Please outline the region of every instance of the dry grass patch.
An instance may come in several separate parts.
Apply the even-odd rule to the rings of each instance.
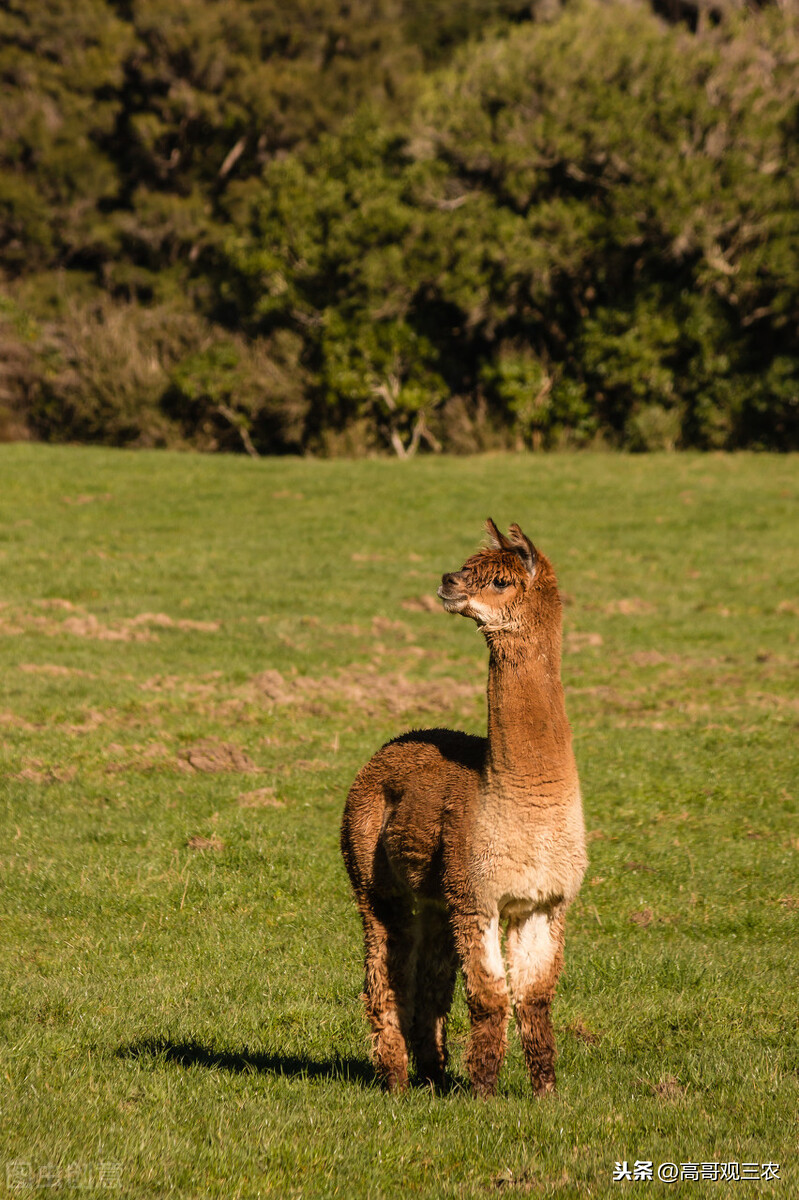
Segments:
[[[394,620],[384,617],[376,616],[372,618],[371,626],[373,634],[380,637],[390,636],[408,641],[413,640],[413,634],[405,622],[398,620]]]
[[[653,614],[656,610],[656,606],[640,597],[634,596],[613,601],[605,606],[604,611],[607,615],[620,615],[624,616],[647,615]]]
[[[113,498],[112,493],[107,492],[100,494],[80,494],[73,496],[62,496],[60,501],[64,504],[70,506],[82,506],[90,503],[108,501]]]
[[[597,632],[568,631],[565,635],[564,647],[567,653],[578,653],[587,648],[595,648],[603,645],[603,638],[601,634]]]
[[[26,766],[12,777],[17,780],[31,782],[41,785],[48,785],[58,782],[69,782],[77,776],[77,767],[44,768],[38,760],[31,760]]]
[[[44,663],[40,664],[30,663],[18,664],[17,669],[27,674],[37,674],[57,678],[73,677],[96,678],[94,673],[86,670],[55,664]]]
[[[645,650],[635,652],[631,654],[628,661],[633,666],[637,667],[660,666],[670,662],[679,661],[673,656],[668,658],[656,650]]]
[[[525,1194],[543,1190],[544,1185],[527,1172],[516,1174],[508,1167],[493,1178],[492,1183],[493,1188],[504,1193],[511,1192]]]
[[[210,774],[231,772],[246,774],[258,773],[260,769],[245,750],[233,743],[209,739],[205,739],[175,753],[174,749],[162,742],[153,742],[126,747],[114,742],[106,748],[108,752],[127,756],[124,760],[106,765],[105,774],[122,774],[130,772],[146,772],[158,769],[176,770],[187,774],[200,773]]]
[[[276,796],[274,788],[264,787],[254,790],[240,793],[237,798],[238,805],[243,808],[268,808],[279,809],[285,807],[285,802]]]
[[[105,766],[105,773],[111,775],[133,772],[147,772],[164,766],[186,772],[192,771],[188,763],[174,757],[172,749],[162,742],[143,743],[125,747],[117,743],[110,743],[105,750],[111,754],[127,756],[124,761],[111,763]]]
[[[566,1030],[579,1041],[589,1045],[596,1045],[602,1040],[603,1034],[600,1032],[591,1030],[584,1022],[581,1017],[576,1020],[566,1027]]]
[[[187,763],[190,768],[198,772],[211,773],[229,772],[248,773],[255,773],[260,770],[246,752],[240,747],[232,743],[215,741],[210,738],[197,743],[185,750],[181,751],[178,757],[180,761]]]
[[[402,608],[407,611],[422,612],[435,612],[440,611],[441,607],[440,601],[434,596],[427,594],[408,598],[402,602]]]
[[[105,714],[96,710],[92,709],[87,714],[83,721],[76,723],[67,723],[61,727],[65,732],[74,735],[81,735],[93,732],[101,725],[105,724],[109,719],[113,720],[115,714],[113,712]]]
[[[21,731],[30,732],[37,732],[43,727],[29,722],[15,713],[8,710],[0,711],[0,726],[7,726]]]
[[[147,612],[109,622],[103,622],[92,612],[64,598],[50,598],[32,601],[35,606],[48,612],[69,614],[63,619],[29,612],[23,608],[16,608],[0,617],[0,635],[8,636],[31,632],[50,637],[67,635],[104,641],[143,642],[158,640],[157,629],[173,629],[185,632],[213,633],[222,628],[219,621],[199,621],[181,618],[175,619],[164,613]]]
[[[409,713],[439,713],[451,710],[454,705],[474,702],[484,694],[483,683],[466,683],[447,676],[430,679],[411,679],[403,673],[386,671],[377,664],[368,664],[330,675],[318,676],[285,676],[275,669],[264,671],[254,677],[241,693],[246,699],[265,699],[273,705],[298,705],[307,711],[315,712],[341,702],[368,716],[392,715],[399,717]]]
[[[216,834],[210,837],[206,837],[201,835],[194,835],[188,839],[186,844],[189,849],[201,851],[206,851],[221,852],[225,847],[225,843]]]
[[[657,1084],[653,1085],[649,1084],[655,1094],[665,1100],[675,1100],[686,1094],[687,1088],[679,1082],[679,1080],[673,1074],[666,1074],[660,1078]]]

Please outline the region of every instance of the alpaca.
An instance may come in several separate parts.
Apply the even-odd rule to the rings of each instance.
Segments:
[[[389,1091],[407,1088],[409,1053],[421,1078],[441,1086],[447,1062],[446,1025],[459,965],[463,973],[471,1027],[466,1063],[474,1092],[481,1096],[493,1095],[505,1052],[511,997],[530,1079],[537,1096],[555,1091],[555,1038],[549,1011],[562,965],[565,913],[578,891],[587,864],[581,798],[560,676],[561,608],[555,573],[517,524],[504,536],[490,519],[485,523],[491,544],[467,560],[460,571],[444,575],[438,593],[445,610],[474,619],[489,646],[487,738],[441,728],[406,733],[384,745],[357,775],[346,800],[340,844],[364,928],[366,971],[364,996],[378,1075]],[[503,927],[508,968],[506,977],[501,940]]]

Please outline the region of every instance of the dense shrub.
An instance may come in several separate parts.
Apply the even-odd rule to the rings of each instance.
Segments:
[[[799,46],[795,21],[770,12],[698,38],[629,6],[585,6],[546,26],[530,26],[466,50],[433,77],[416,105],[410,133],[400,138],[366,116],[301,156],[270,166],[250,209],[249,232],[229,240],[217,267],[221,298],[253,329],[296,328],[317,383],[315,411],[319,425],[359,420],[369,405],[377,419],[386,394],[408,417],[424,408],[433,426],[448,394],[484,399],[519,440],[543,446],[603,438],[638,449],[681,445],[786,447],[799,444],[799,139]]]
[[[0,331],[8,365],[4,376],[25,370],[25,412],[30,432],[48,441],[94,442],[120,446],[160,446],[280,452],[302,449],[307,406],[305,374],[297,361],[300,343],[289,331],[278,332],[272,339],[245,339],[192,314],[161,307],[105,301],[78,304],[57,321],[43,322],[36,329],[22,328],[18,312],[6,311]],[[0,440],[11,418],[0,371]]]
[[[2,10],[0,59],[9,97],[0,145],[0,248],[14,320],[2,326],[10,363],[0,382],[8,430],[23,420],[38,437],[260,451],[411,452],[420,447],[466,450],[504,444],[550,447],[610,443],[638,450],[679,447],[799,447],[799,22],[785,9],[726,18],[716,27],[667,26],[644,5],[580,3],[563,11],[506,0],[470,0],[464,5],[397,0],[282,6],[271,0],[83,1],[73,6]]]

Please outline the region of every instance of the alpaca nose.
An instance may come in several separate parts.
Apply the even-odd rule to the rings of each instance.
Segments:
[[[456,577],[454,573],[447,573],[442,576],[442,586],[446,587],[449,586],[455,586],[456,582]]]

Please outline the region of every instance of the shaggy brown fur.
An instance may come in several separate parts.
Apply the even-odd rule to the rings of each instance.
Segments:
[[[549,1010],[562,966],[565,911],[580,885],[586,864],[584,827],[579,786],[560,677],[561,607],[553,568],[515,524],[505,537],[489,519],[490,546],[467,560],[460,572],[444,575],[438,592],[446,610],[474,618],[490,645],[487,739],[443,729],[409,732],[388,743],[362,768],[347,797],[341,835],[342,851],[363,923],[366,955],[365,999],[379,1075],[390,1090],[407,1087],[410,1051],[420,1077],[441,1084],[447,1063],[445,1028],[459,965],[463,972],[472,1027],[466,1062],[475,1093],[493,1094],[506,1047],[511,995],[527,1065],[536,1095],[554,1091],[555,1043]],[[504,926],[507,979],[500,942]]]

